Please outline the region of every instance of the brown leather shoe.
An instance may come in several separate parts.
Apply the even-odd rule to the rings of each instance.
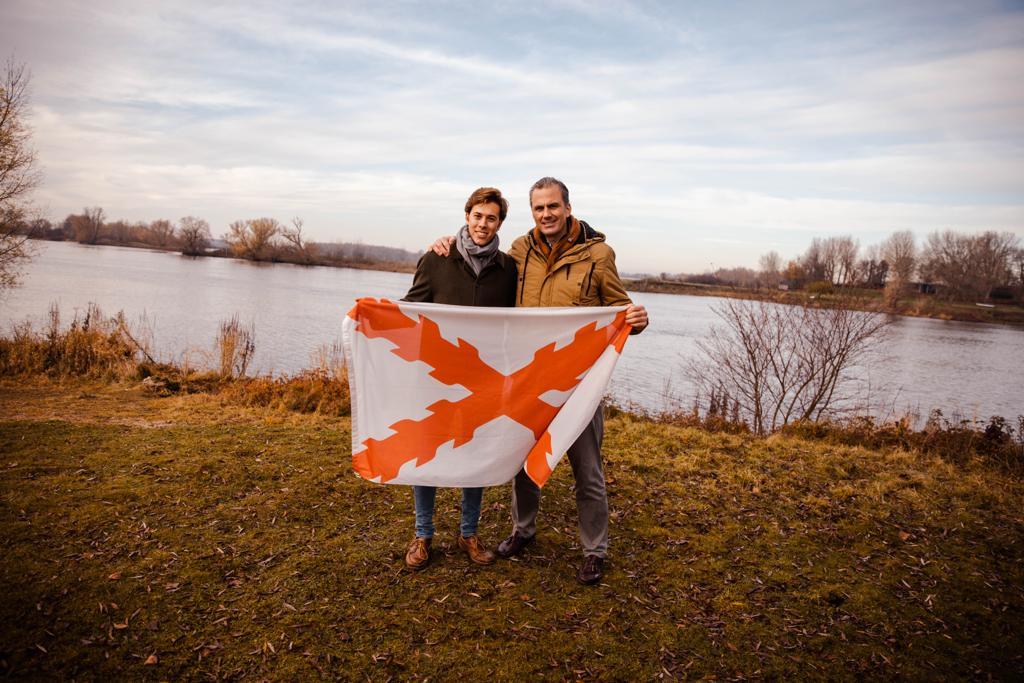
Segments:
[[[418,571],[424,569],[429,563],[431,558],[430,553],[430,548],[432,539],[426,538],[415,537],[409,546],[405,558],[405,563],[410,568]]]
[[[476,564],[487,565],[492,564],[495,560],[495,555],[481,543],[477,535],[473,535],[469,537],[464,537],[456,533],[457,545],[464,550],[469,558]]]
[[[497,555],[503,558],[509,558],[517,555],[526,547],[534,542],[535,536],[526,537],[522,536],[515,532],[500,543],[496,549]]]
[[[577,578],[579,582],[585,585],[592,585],[597,583],[603,578],[604,558],[591,555],[587,555],[584,559],[583,563],[578,571]]]

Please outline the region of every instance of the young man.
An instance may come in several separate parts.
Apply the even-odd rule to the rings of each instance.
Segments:
[[[605,236],[573,216],[567,187],[556,178],[544,177],[531,186],[530,200],[535,226],[528,234],[515,240],[509,252],[518,269],[517,306],[626,306],[626,322],[633,326],[633,335],[641,332],[649,324],[644,306],[633,305],[626,293],[617,272],[614,252],[605,242]],[[576,576],[581,583],[594,584],[602,579],[608,542],[608,506],[600,451],[603,434],[603,414],[600,406],[588,426],[567,452],[575,479],[580,539],[585,558]],[[497,547],[497,555],[508,558],[517,555],[534,540],[541,491],[523,470],[514,479],[512,499],[513,533]],[[435,242],[434,250],[440,254],[447,250],[448,239]]]
[[[405,301],[478,306],[514,306],[516,287],[516,267],[514,261],[499,250],[498,231],[507,214],[508,204],[498,189],[484,187],[473,191],[465,205],[465,224],[456,236],[454,249],[444,257],[429,251],[419,261],[412,286],[405,297]],[[414,486],[415,520],[415,536],[408,549],[405,559],[406,565],[415,570],[421,570],[429,564],[431,543],[435,530],[433,520],[436,487]],[[480,541],[477,531],[483,488],[463,488],[462,493],[461,522],[457,543],[477,565],[494,563],[494,554]]]

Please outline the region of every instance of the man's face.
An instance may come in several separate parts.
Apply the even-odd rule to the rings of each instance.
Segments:
[[[489,243],[498,231],[501,225],[500,214],[500,207],[495,203],[481,203],[473,206],[466,214],[466,222],[471,240],[478,246],[483,246]]]
[[[551,242],[561,238],[566,229],[566,220],[571,214],[571,206],[565,203],[562,196],[559,186],[549,186],[543,188],[535,189],[531,194],[531,207],[534,219],[544,236]]]

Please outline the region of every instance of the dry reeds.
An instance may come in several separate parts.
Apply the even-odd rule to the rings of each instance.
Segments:
[[[260,377],[232,382],[224,385],[219,393],[227,401],[244,405],[266,407],[302,413],[311,413],[334,416],[346,416],[350,414],[350,393],[347,375],[342,358],[340,345],[321,346],[313,356],[314,367],[291,377]]]
[[[843,421],[807,422],[794,423],[783,428],[781,433],[846,445],[854,445],[875,449],[894,447],[937,455],[946,460],[962,465],[977,457],[1010,472],[1024,473],[1024,416],[1017,416],[1015,427],[1009,420],[995,415],[987,420],[950,420],[939,410],[934,410],[922,430],[914,430],[909,419],[880,423],[866,416]]]
[[[162,395],[181,393],[210,393],[219,395],[225,402],[299,412],[338,416],[349,415],[349,387],[339,344],[322,346],[314,355],[312,368],[290,377],[245,377],[255,353],[254,328],[241,325],[237,315],[221,323],[212,353],[200,352],[213,370],[195,369],[186,361],[179,365],[157,362],[152,355],[151,333],[144,319],[135,329],[128,325],[123,312],[109,318],[93,303],[81,314],[76,314],[67,328],[62,326],[58,307],[52,306],[46,323],[40,331],[27,322],[15,327],[9,337],[0,339],[0,375],[15,376],[42,374],[52,377],[76,376],[118,381],[143,381],[148,388]]]
[[[253,324],[243,328],[236,314],[228,320],[221,322],[216,342],[216,347],[218,352],[220,376],[224,378],[244,377],[255,351],[255,334]]]
[[[16,326],[9,338],[0,339],[0,373],[7,375],[46,374],[51,376],[74,375],[119,380],[139,377],[139,365],[153,363],[146,329],[131,331],[123,313],[107,318],[96,304],[90,304],[81,315],[77,312],[67,328],[62,328],[60,312],[56,305],[51,306],[44,329],[38,332],[27,322]],[[145,320],[139,326],[145,328]]]

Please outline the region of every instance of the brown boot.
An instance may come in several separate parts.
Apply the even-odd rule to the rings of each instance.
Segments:
[[[604,566],[604,558],[591,555],[587,555],[584,559],[583,563],[578,571],[577,578],[579,582],[585,585],[592,585],[598,583],[603,578]]]
[[[518,531],[515,531],[507,538],[500,543],[497,548],[497,555],[503,558],[510,558],[521,553],[522,550],[534,542],[535,536],[526,537],[519,535]]]
[[[478,535],[473,535],[469,537],[464,537],[460,534],[456,534],[458,546],[463,549],[471,560],[476,564],[487,565],[494,563],[495,559],[494,553],[487,549],[480,541]]]
[[[430,553],[431,543],[432,539],[426,538],[415,537],[409,546],[405,558],[405,562],[408,567],[414,570],[421,570],[428,566],[431,558]]]

